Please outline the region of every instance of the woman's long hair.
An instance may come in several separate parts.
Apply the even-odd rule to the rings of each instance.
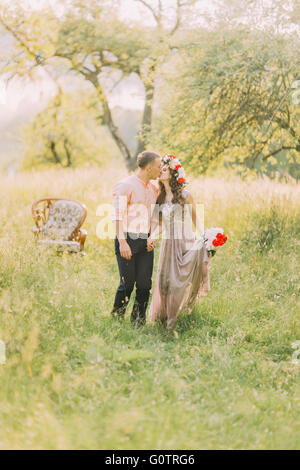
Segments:
[[[175,171],[169,167],[171,177],[169,181],[171,190],[173,195],[172,202],[172,203],[176,204],[176,203],[181,205],[183,208],[184,204],[184,198],[182,194],[183,187],[177,182],[176,176],[177,176]],[[165,188],[164,184],[160,181],[159,182],[159,191],[157,199],[157,204],[161,205],[165,202],[166,194]]]

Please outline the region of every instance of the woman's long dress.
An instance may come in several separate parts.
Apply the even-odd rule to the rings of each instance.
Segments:
[[[168,228],[163,233],[158,262],[157,275],[148,316],[148,321],[166,320],[166,325],[168,329],[172,329],[179,314],[183,309],[190,312],[200,296],[206,296],[210,289],[209,270],[209,261],[208,253],[203,241],[203,237],[197,238],[192,226],[191,217],[187,217],[188,212],[184,212],[184,224],[182,220],[182,212],[177,210],[179,206],[169,202],[167,202],[161,205],[163,225]],[[189,192],[184,189],[182,194],[185,198]]]

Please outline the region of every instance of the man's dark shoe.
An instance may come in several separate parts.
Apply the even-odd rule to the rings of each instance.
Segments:
[[[137,302],[135,301],[133,306],[131,314],[131,318],[130,319],[132,324],[134,324],[137,320],[137,319],[139,316],[139,306]]]
[[[140,307],[140,305],[136,302],[135,301],[131,314],[131,323],[133,326],[137,326],[139,327],[144,326],[146,322],[145,314],[144,310],[146,309]]]
[[[113,309],[111,312],[111,316],[120,320],[123,320],[125,318],[126,306],[126,305],[123,306],[117,309]]]

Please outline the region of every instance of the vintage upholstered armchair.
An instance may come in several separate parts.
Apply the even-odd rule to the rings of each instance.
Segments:
[[[75,200],[48,197],[37,200],[32,204],[32,214],[36,225],[31,228],[38,243],[49,246],[51,245],[56,247],[57,251],[63,251],[76,252],[83,251],[85,241],[87,234],[86,230],[80,228],[87,216],[87,209],[85,205]]]

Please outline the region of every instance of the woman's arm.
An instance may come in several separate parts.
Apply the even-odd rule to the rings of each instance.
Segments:
[[[196,205],[191,194],[192,193],[189,193],[186,199],[186,203],[190,206],[187,207],[191,208],[192,216],[192,221],[196,228],[196,234],[197,238],[204,235],[204,212],[203,215],[202,221],[197,214],[196,209]],[[208,265],[211,265],[210,264],[211,253],[208,252],[209,262],[208,260]],[[206,280],[208,275],[208,271],[206,271]],[[209,270],[209,266],[208,267]]]
[[[196,205],[193,198],[191,193],[189,192],[186,198],[186,204],[188,204],[188,205],[192,219],[192,221],[195,227],[197,237],[203,235],[204,233],[204,222],[198,215],[196,209]]]

